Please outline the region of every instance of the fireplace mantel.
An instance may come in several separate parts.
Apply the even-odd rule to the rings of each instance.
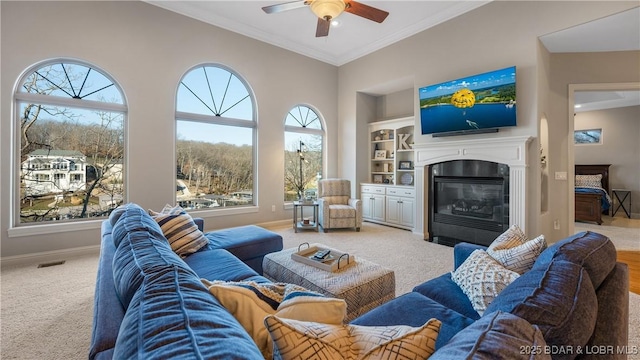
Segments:
[[[502,137],[464,140],[440,141],[435,141],[427,143],[414,144],[415,160],[415,184],[417,192],[416,211],[422,216],[417,216],[416,228],[417,232],[426,228],[424,221],[427,217],[425,212],[427,208],[428,183],[426,179],[425,172],[428,165],[451,160],[482,160],[505,164],[509,165],[510,172],[509,187],[509,194],[510,200],[509,213],[510,225],[517,224],[526,234],[526,213],[527,193],[526,188],[528,165],[528,144],[534,138],[527,136],[518,137]]]

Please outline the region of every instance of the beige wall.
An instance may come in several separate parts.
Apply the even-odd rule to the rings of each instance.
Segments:
[[[127,199],[146,208],[160,209],[167,203],[175,203],[175,172],[174,149],[175,134],[174,105],[178,81],[189,68],[202,63],[219,63],[230,67],[246,80],[255,93],[258,117],[259,163],[257,177],[259,212],[249,214],[206,218],[205,224],[208,229],[291,218],[291,209],[284,209],[283,193],[274,189],[284,189],[283,119],[295,104],[310,104],[319,110],[326,120],[328,131],[328,154],[324,176],[337,175],[337,68],[333,66],[140,2],[127,1],[27,2],[1,1],[1,7],[1,152],[2,186],[0,190],[1,245],[2,257],[100,244],[98,223],[89,230],[52,232],[46,235],[9,237],[7,231],[10,225],[11,193],[9,178],[11,162],[12,94],[15,83],[23,71],[37,62],[58,57],[76,58],[94,64],[112,76],[124,89],[129,108],[127,127]],[[276,205],[276,212],[271,211],[272,205]]]
[[[530,169],[527,181],[527,231],[534,236],[538,229],[548,229],[547,224],[539,224],[540,214],[540,172],[538,134],[541,110],[549,114],[549,132],[555,134],[556,147],[554,151],[561,160],[554,171],[567,171],[567,141],[560,138],[567,138],[567,114],[561,117],[551,116],[547,110],[538,106],[539,96],[548,96],[548,88],[540,88],[540,71],[545,71],[553,81],[553,62],[549,60],[549,68],[539,68],[538,61],[545,57],[539,54],[538,37],[638,6],[635,2],[588,1],[582,2],[496,1],[340,67],[339,72],[339,125],[341,134],[366,134],[366,124],[372,120],[359,117],[355,97],[358,92],[373,89],[380,91],[381,84],[392,83],[394,79],[413,79],[413,104],[417,104],[417,89],[423,86],[514,65],[517,67],[518,127],[501,130],[498,134],[472,135],[464,138],[483,138],[490,142],[492,138],[506,136],[530,136],[536,139],[529,144],[529,159]],[[365,163],[368,155],[366,146],[357,147],[346,136],[340,139],[341,145],[340,170],[342,175],[358,182],[366,181],[366,172],[355,172],[351,165],[355,162]],[[546,222],[556,218],[561,219],[561,229],[546,234],[552,241],[568,235],[568,196],[565,192],[559,194],[565,199],[555,199],[558,184],[550,183],[549,189],[554,199],[550,204]],[[415,143],[422,143],[452,140],[425,136],[415,136]],[[628,69],[627,64],[612,64],[615,68],[638,72],[637,63],[635,69]],[[559,99],[549,98],[545,103],[552,103]],[[566,83],[562,95],[565,99],[566,110]],[[575,65],[566,71],[573,72],[577,70]],[[600,64],[609,64],[607,59]]]
[[[576,113],[574,121],[574,129],[580,130],[601,128],[603,133],[602,144],[588,145],[575,145],[575,164],[611,164],[610,171],[610,189],[619,188],[632,190],[632,213],[640,213],[640,106],[633,106],[620,108]]]

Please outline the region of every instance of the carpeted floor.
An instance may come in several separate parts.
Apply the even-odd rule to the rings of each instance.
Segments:
[[[86,359],[91,335],[93,296],[98,258],[96,254],[67,259],[63,265],[39,268],[34,264],[2,268],[1,274],[0,359]],[[373,224],[365,223],[361,231],[341,230],[324,233],[307,232],[295,234],[290,226],[271,229],[283,235],[285,247],[295,247],[304,242],[319,242],[360,256],[394,269],[396,273],[396,296],[410,291],[417,284],[452,270],[452,248],[426,242],[411,232]],[[640,295],[630,293],[630,345],[640,345]],[[630,355],[629,359],[640,359],[639,355]]]

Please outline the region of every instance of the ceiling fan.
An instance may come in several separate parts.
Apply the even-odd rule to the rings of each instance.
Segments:
[[[352,0],[302,0],[300,1],[294,1],[268,6],[261,8],[268,14],[275,13],[300,8],[305,6],[309,6],[314,14],[318,17],[318,21],[316,31],[316,37],[323,37],[328,35],[331,21],[344,12],[348,12],[379,23],[383,22],[390,13]]]

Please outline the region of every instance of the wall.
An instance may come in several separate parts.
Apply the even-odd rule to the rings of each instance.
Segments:
[[[45,235],[9,237],[10,213],[12,209],[9,175],[11,164],[12,95],[15,83],[25,69],[42,60],[59,57],[77,58],[94,64],[111,75],[123,87],[129,107],[127,129],[127,199],[146,208],[160,209],[167,203],[175,203],[175,166],[174,153],[175,131],[175,96],[178,82],[187,70],[197,64],[212,62],[229,66],[246,79],[256,95],[259,130],[257,142],[259,163],[256,176],[259,208],[254,213],[231,216],[206,216],[206,230],[245,224],[290,219],[292,210],[284,208],[282,191],[269,191],[269,189],[284,189],[283,120],[289,110],[298,103],[310,104],[319,109],[327,122],[327,154],[324,177],[337,176],[337,68],[333,66],[138,1],[19,2],[1,1],[1,104],[0,161],[3,177],[0,193],[1,251],[2,257],[95,245],[99,244],[99,222],[87,225],[88,229],[70,232],[58,225]],[[271,211],[271,205],[276,205],[276,212]],[[157,159],[152,166],[148,159]]]
[[[350,135],[357,132],[361,137],[366,135],[364,120],[357,116],[355,97],[358,92],[377,87],[381,84],[389,83],[394,79],[414,79],[414,102],[419,87],[513,65],[517,66],[518,126],[495,134],[470,136],[469,139],[480,138],[490,142],[492,138],[506,136],[538,136],[540,109],[538,105],[538,94],[545,94],[545,90],[538,91],[538,37],[550,33],[622,11],[637,6],[637,2],[586,1],[582,2],[496,1],[389,46],[374,53],[339,67],[340,132]],[[537,140],[530,143],[529,154],[528,191],[527,228],[530,234],[546,226],[537,224],[540,206],[540,181],[539,146]],[[368,154],[366,146],[358,148],[347,138],[341,138],[341,158],[340,173],[349,178],[364,181],[363,175],[353,173],[348,164],[366,161]],[[563,118],[549,118],[549,133],[557,133],[559,137],[567,137],[566,113]],[[567,219],[568,203],[566,199],[549,203],[549,208],[564,215],[551,214],[550,218],[557,216]],[[416,136],[416,143],[437,142],[443,139],[427,136]],[[558,157],[567,157],[567,149],[559,147],[555,149]],[[552,241],[564,234],[551,232]],[[554,193],[555,184],[550,184],[550,193]],[[566,169],[567,163],[563,161],[558,164]]]
[[[640,106],[627,107],[585,112],[580,112],[575,115],[574,129],[579,130],[601,128],[603,133],[602,144],[592,145],[575,145],[575,164],[611,164],[610,171],[610,189],[618,188],[631,190],[632,204],[631,213],[640,213],[640,164],[640,111]]]

